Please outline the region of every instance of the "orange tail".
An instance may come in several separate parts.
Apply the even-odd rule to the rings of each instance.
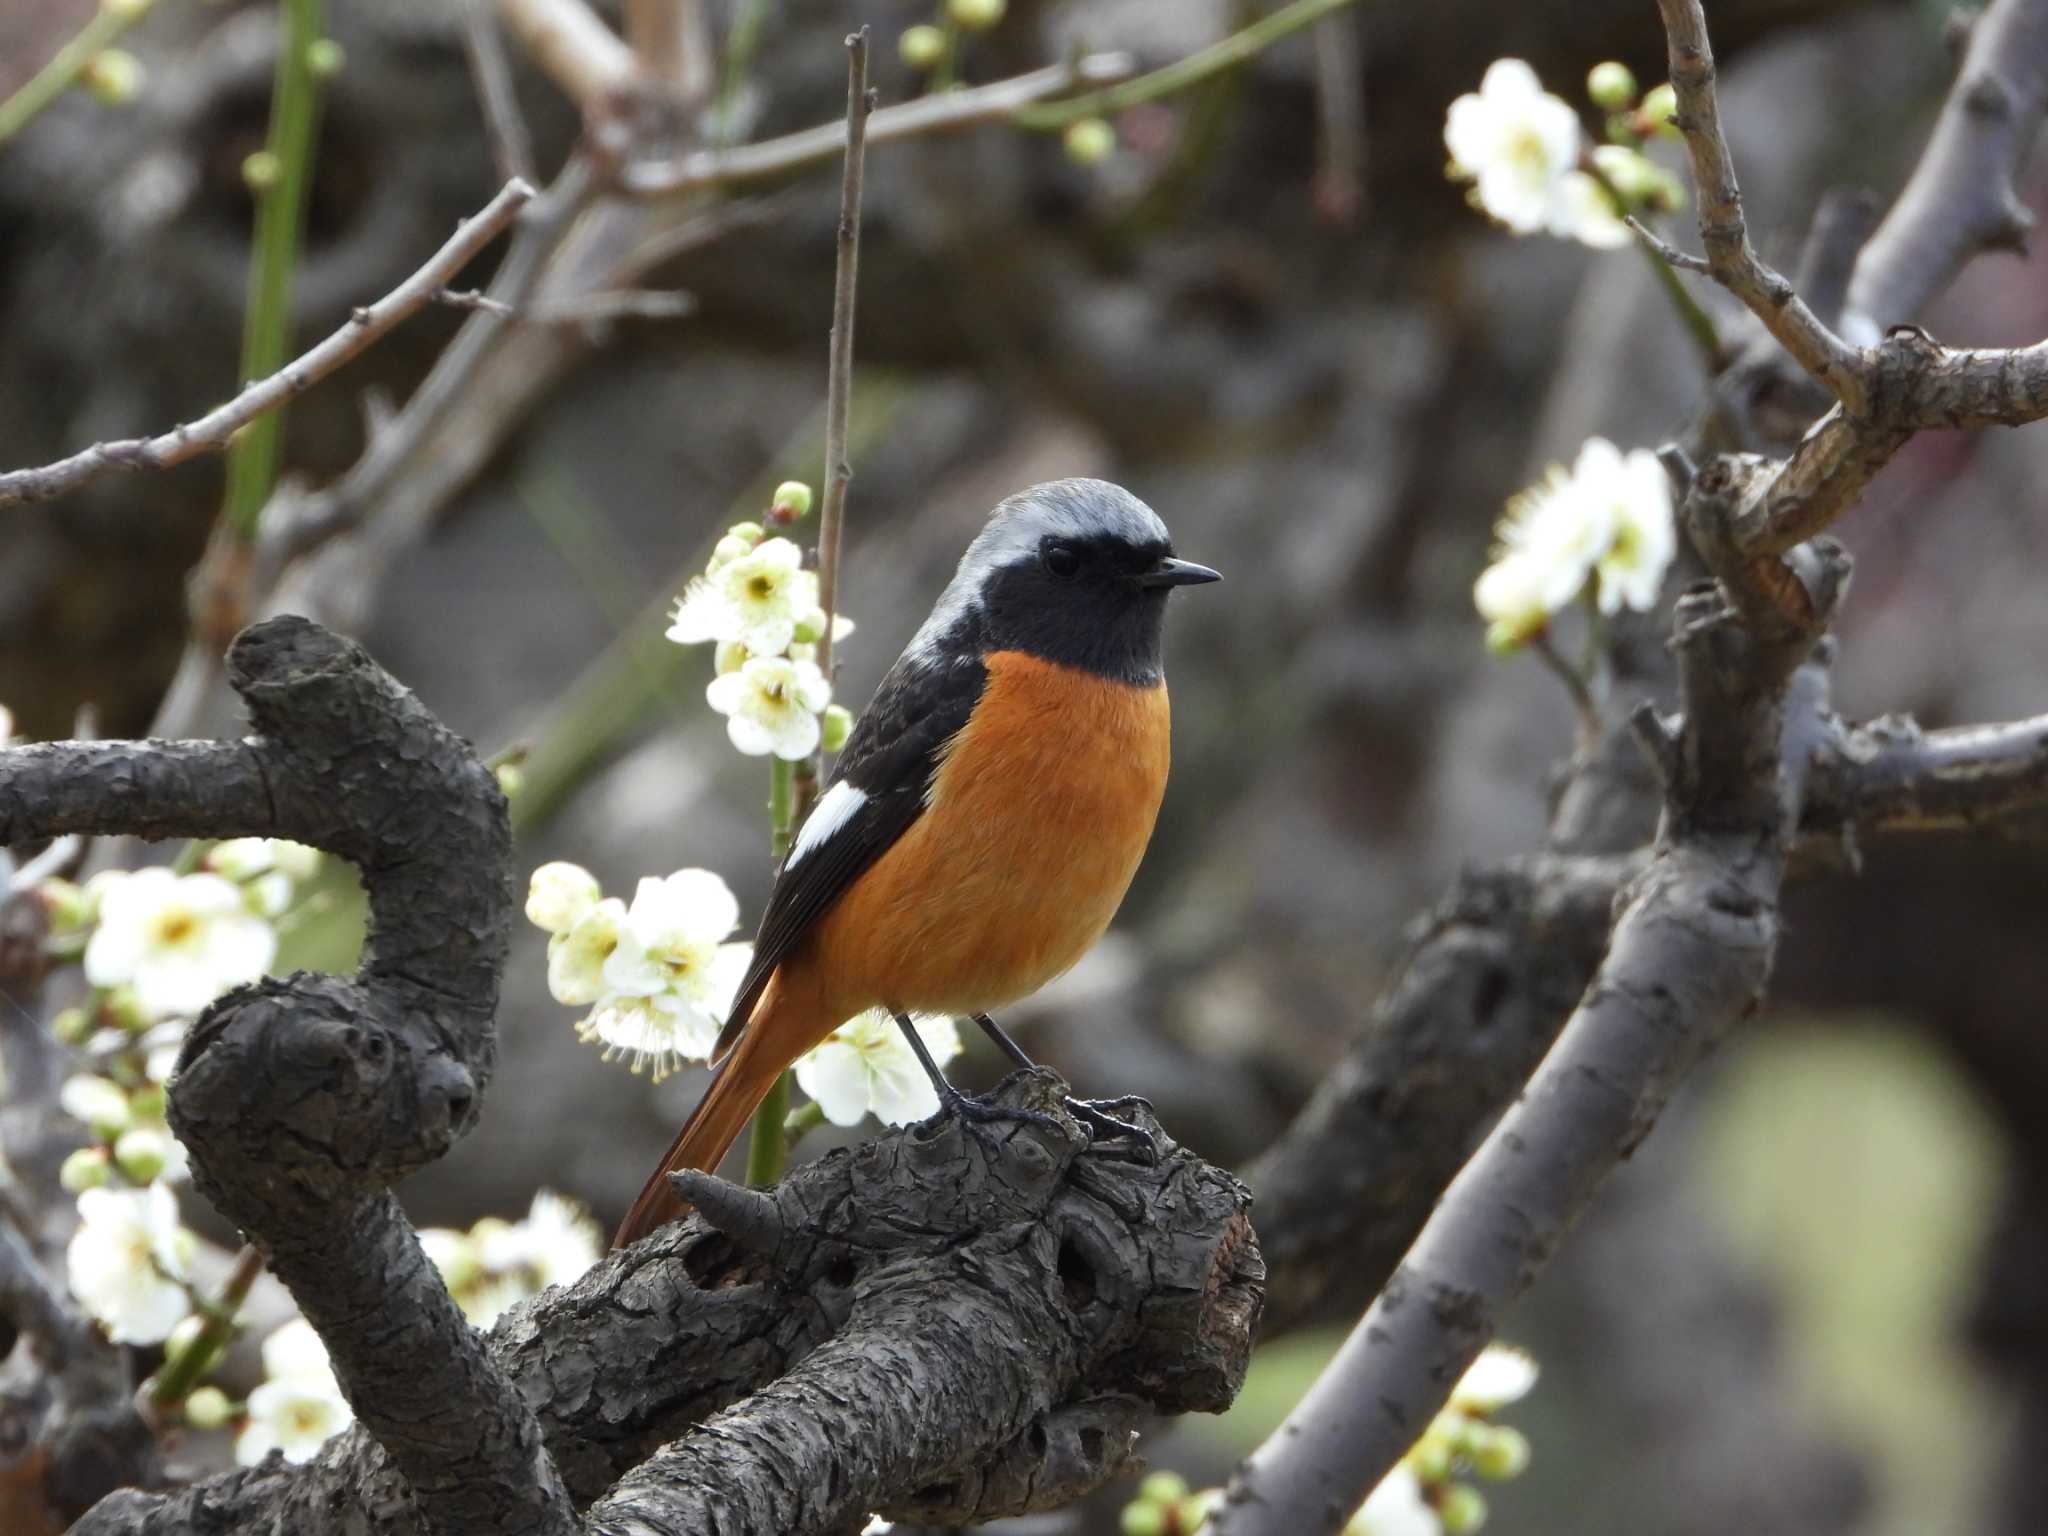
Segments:
[[[778,972],[764,993],[751,1019],[615,1234],[612,1248],[624,1247],[688,1213],[689,1206],[670,1186],[668,1174],[683,1169],[714,1171],[782,1073],[800,1055],[830,1033],[838,1021],[817,1024],[814,1008],[796,1007]]]

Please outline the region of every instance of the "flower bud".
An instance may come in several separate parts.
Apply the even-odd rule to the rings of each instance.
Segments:
[[[1426,1485],[1440,1484],[1449,1478],[1457,1449],[1456,1430],[1444,1415],[1440,1415],[1430,1426],[1406,1457],[1418,1480]]]
[[[155,1021],[143,1006],[139,995],[133,986],[123,985],[107,991],[103,1004],[103,1011],[107,1020],[116,1027],[133,1034],[139,1034],[150,1028]]]
[[[253,915],[273,920],[282,915],[290,906],[293,890],[291,879],[280,871],[273,870],[251,880],[243,887],[243,903]]]
[[[721,640],[717,645],[714,654],[715,673],[722,676],[740,670],[749,658],[749,653],[745,645],[736,640]]]
[[[707,567],[708,571],[716,571],[726,565],[751,553],[752,545],[739,537],[729,534],[720,538],[715,544]]]
[[[1437,1510],[1445,1536],[1468,1536],[1481,1529],[1487,1519],[1487,1507],[1485,1499],[1478,1489],[1468,1484],[1456,1483],[1446,1488]]]
[[[185,1400],[183,1414],[186,1422],[195,1428],[203,1430],[217,1429],[228,1423],[235,1415],[235,1405],[220,1388],[209,1384],[194,1389]]]
[[[922,73],[936,68],[944,59],[947,49],[945,34],[939,27],[927,24],[910,26],[899,36],[898,49],[901,60],[910,69]]]
[[[125,1177],[135,1184],[147,1186],[161,1175],[169,1159],[169,1149],[163,1132],[149,1127],[135,1127],[123,1132],[114,1144],[113,1157]]]
[[[138,20],[151,8],[153,0],[102,0],[101,9],[109,15],[130,22]]]
[[[823,750],[829,753],[836,753],[843,749],[853,727],[854,717],[851,711],[842,706],[835,704],[827,707],[823,714],[821,724],[821,745]]]
[[[70,881],[58,877],[43,881],[36,892],[44,905],[52,933],[65,934],[81,929],[90,921],[91,905],[82,888]]]
[[[129,1107],[132,1118],[137,1121],[162,1121],[165,1116],[165,1095],[162,1086],[156,1083],[146,1083],[129,1093]]]
[[[73,1006],[60,1011],[51,1019],[52,1036],[61,1044],[72,1047],[81,1046],[92,1032],[93,1025],[90,1017],[84,1009]]]
[[[947,14],[954,24],[966,31],[987,31],[1000,23],[1006,11],[1006,0],[947,0]]]
[[[524,771],[517,763],[505,763],[498,766],[494,772],[501,792],[509,800],[515,798],[523,787],[524,781]]]
[[[1604,109],[1613,110],[1626,107],[1635,100],[1638,88],[1635,78],[1626,65],[1616,61],[1607,61],[1595,65],[1589,73],[1587,83],[1588,96],[1594,104]]]
[[[258,150],[245,157],[241,167],[243,180],[249,191],[258,195],[268,192],[276,186],[281,173],[278,157],[270,150]]]
[[[810,486],[804,482],[792,480],[779,484],[773,495],[767,520],[780,526],[792,523],[807,515],[812,508],[813,498]]]
[[[1531,1458],[1531,1447],[1526,1436],[1511,1426],[1477,1426],[1468,1439],[1467,1456],[1475,1472],[1491,1480],[1504,1480],[1519,1476],[1527,1467]]]
[[[1170,1515],[1168,1510],[1159,1504],[1140,1499],[1126,1505],[1120,1515],[1119,1528],[1123,1536],[1168,1536]]]
[[[1189,1491],[1189,1485],[1183,1476],[1171,1470],[1161,1470],[1149,1474],[1140,1482],[1139,1493],[1140,1499],[1163,1505],[1171,1505],[1186,1497]]]
[[[563,933],[574,927],[601,899],[601,887],[595,876],[581,866],[565,861],[551,861],[536,868],[530,878],[525,914],[530,922],[550,933]]]
[[[87,1125],[99,1140],[111,1142],[127,1129],[132,1118],[128,1097],[118,1086],[104,1078],[88,1073],[80,1073],[66,1080],[60,1087],[58,1101],[65,1112]]]
[[[1072,161],[1083,166],[1094,166],[1105,160],[1114,152],[1117,142],[1115,132],[1109,123],[1100,117],[1088,117],[1075,121],[1064,131],[1063,142],[1065,152]]]
[[[59,1183],[65,1191],[74,1194],[106,1185],[110,1177],[110,1160],[104,1147],[87,1147],[75,1151],[65,1158],[60,1168]]]
[[[80,73],[79,82],[93,97],[104,105],[119,106],[132,102],[140,93],[146,78],[144,68],[134,55],[124,50],[110,48],[99,51],[89,59]]]
[[[346,54],[342,45],[330,38],[320,38],[309,44],[306,51],[307,68],[314,78],[322,80],[330,79],[339,74],[346,64]]]
[[[799,618],[794,624],[793,639],[796,644],[815,645],[825,633],[828,618],[822,607],[815,607]]]
[[[766,537],[766,529],[761,523],[750,521],[742,521],[731,526],[728,530],[728,536],[744,541],[749,552]]]
[[[1674,88],[1667,82],[1654,87],[1644,96],[1638,111],[1643,132],[1675,140],[1682,136],[1672,120],[1678,108]]]

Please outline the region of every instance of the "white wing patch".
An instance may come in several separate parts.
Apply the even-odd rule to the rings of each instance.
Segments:
[[[793,868],[814,850],[830,840],[853,816],[867,800],[865,792],[842,780],[830,788],[805,821],[791,849],[786,867]]]

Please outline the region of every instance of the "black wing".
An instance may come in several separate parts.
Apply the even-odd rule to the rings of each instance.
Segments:
[[[987,668],[971,652],[946,662],[899,658],[856,723],[812,818],[833,815],[807,841],[801,831],[779,870],[758,931],[751,963],[710,1058],[718,1062],[739,1036],[772,972],[853,882],[912,825],[925,808],[927,792],[946,743],[966,724],[985,684]],[[852,792],[861,798],[840,814]]]

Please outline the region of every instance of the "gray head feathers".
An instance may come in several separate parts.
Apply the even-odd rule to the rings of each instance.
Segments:
[[[1072,478],[1041,483],[999,502],[981,532],[968,547],[928,619],[913,638],[906,654],[921,659],[936,655],[939,641],[956,626],[963,615],[979,605],[989,575],[1007,566],[1038,558],[1041,542],[1049,536],[1080,540],[1108,536],[1138,547],[1171,545],[1166,525],[1146,504],[1120,486],[1099,479]]]

